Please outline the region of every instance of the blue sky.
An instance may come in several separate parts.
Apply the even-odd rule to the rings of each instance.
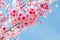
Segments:
[[[51,5],[52,11],[51,15],[49,12],[48,17],[47,19],[46,17],[46,19],[42,17],[42,18],[38,18],[38,20],[35,25],[33,25],[29,27],[25,30],[19,35],[17,37],[19,36],[21,40],[60,40],[60,0],[56,2]],[[41,25],[39,22],[39,20],[41,20],[42,19],[44,22],[45,23]],[[58,4],[58,8],[55,7],[56,4]],[[10,3],[10,0],[8,1],[5,0],[5,1]],[[5,9],[1,9],[3,12],[4,10]],[[4,13],[5,13],[6,12],[4,12]]]

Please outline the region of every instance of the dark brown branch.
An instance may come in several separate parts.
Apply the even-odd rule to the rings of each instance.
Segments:
[[[17,23],[16,25],[12,26],[9,30],[5,31],[5,33],[9,31],[17,25],[19,25],[21,23]]]

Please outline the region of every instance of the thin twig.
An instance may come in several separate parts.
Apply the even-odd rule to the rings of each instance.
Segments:
[[[12,26],[9,30],[5,31],[5,33],[9,31],[17,25],[19,25],[21,23],[17,23],[16,25]]]

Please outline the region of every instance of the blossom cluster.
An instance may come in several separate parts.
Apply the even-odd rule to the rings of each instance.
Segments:
[[[8,13],[5,15],[4,16],[2,11],[0,11],[0,40],[11,40],[21,33],[24,29],[31,25],[35,24],[36,21],[38,17],[43,16],[45,18],[49,15],[45,12],[50,11],[51,13],[50,9],[51,11],[50,6],[52,4],[52,0],[33,0],[35,1],[31,0],[27,0],[24,2],[21,1],[23,0],[13,0],[12,2],[12,6],[11,4],[12,8],[10,8],[9,4],[5,5],[7,4],[3,1],[5,0],[0,0],[0,9],[4,7],[5,9]],[[42,24],[42,21],[39,22]],[[21,39],[17,39],[15,40],[19,40]],[[9,1],[10,1],[11,0],[9,0]]]

